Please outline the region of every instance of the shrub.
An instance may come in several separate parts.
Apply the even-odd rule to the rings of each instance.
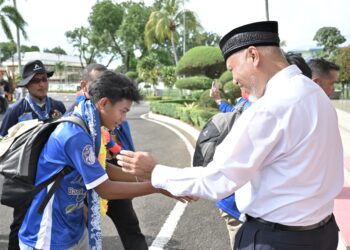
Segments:
[[[211,86],[212,79],[209,78],[205,76],[192,76],[194,77],[182,78],[177,80],[175,84],[178,89],[187,89],[191,90],[206,89],[210,88]]]
[[[226,98],[230,100],[232,104],[234,104],[236,99],[240,97],[241,97],[241,91],[238,85],[237,84],[233,84],[231,80],[230,82],[225,83],[224,88],[224,93]]]
[[[158,102],[151,102],[150,105],[150,109],[152,112],[168,116],[176,118],[179,118],[179,114],[178,109],[184,106],[182,104],[174,103],[165,103],[160,101]]]
[[[204,108],[209,108],[209,107],[213,108],[217,108],[217,104],[216,103],[209,95],[210,90],[207,90],[203,92],[199,100],[199,105]]]
[[[191,98],[198,101],[200,98],[200,97],[204,91],[205,90],[195,90],[191,92]]]
[[[218,108],[212,109],[213,108],[201,109],[196,108],[191,110],[191,120],[194,125],[200,128],[204,128],[203,127],[208,121],[212,116],[218,113]]]
[[[160,96],[154,96],[146,95],[148,96],[144,96],[144,100],[151,101],[158,101],[162,100],[162,97]]]
[[[206,46],[201,46],[190,49],[185,54],[180,60],[177,65],[176,70],[176,74],[180,75],[191,76],[200,75],[204,75],[213,79],[219,77],[221,73],[225,71],[225,64],[224,59],[220,50],[218,47]]]
[[[230,71],[226,71],[222,73],[219,79],[219,82],[223,83],[223,84],[228,82],[231,81],[232,83],[233,78],[232,73]]]
[[[125,74],[125,75],[134,80],[138,79],[138,73],[134,71],[130,71]]]

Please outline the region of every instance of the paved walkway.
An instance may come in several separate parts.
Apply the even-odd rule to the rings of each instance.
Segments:
[[[350,208],[350,100],[339,100],[335,101],[332,101],[337,110],[339,126],[343,144],[344,154],[345,181],[343,190],[337,198],[335,202],[335,207],[334,209],[337,222],[340,229],[340,241],[338,250],[342,250],[345,249],[350,250],[350,212],[349,214]]]

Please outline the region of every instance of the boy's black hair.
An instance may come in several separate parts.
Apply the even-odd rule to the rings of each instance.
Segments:
[[[124,99],[130,100],[135,102],[139,102],[142,98],[133,81],[125,75],[108,70],[106,70],[102,75],[97,78],[90,84],[89,89],[89,93],[90,99],[93,103],[97,103],[101,99],[106,96],[112,104],[113,104]]]
[[[320,76],[327,76],[331,70],[339,71],[340,69],[338,65],[332,62],[328,61],[323,58],[318,58],[314,59],[311,59],[308,63],[308,64],[312,71],[313,76],[317,75]]]

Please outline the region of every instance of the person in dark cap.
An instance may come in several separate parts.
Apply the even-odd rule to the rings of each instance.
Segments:
[[[40,60],[36,60],[27,63],[23,68],[22,77],[22,81],[16,86],[21,87],[25,87],[29,92],[27,96],[26,96],[10,107],[4,116],[0,131],[0,136],[5,136],[9,128],[19,122],[32,119],[38,119],[42,121],[48,121],[51,119],[60,117],[66,110],[64,104],[60,101],[55,100],[47,96],[48,90],[48,78],[52,76],[54,72],[46,70],[44,65]]]
[[[23,68],[22,79],[18,86],[27,88],[29,94],[15,103],[15,104],[8,108],[4,116],[0,129],[0,135],[4,136],[8,133],[8,129],[19,122],[32,119],[38,119],[45,122],[52,120],[50,119],[58,118],[64,114],[66,110],[64,105],[61,101],[55,100],[47,96],[48,88],[48,78],[52,76],[54,72],[46,70],[44,65],[40,60],[36,60],[27,63]],[[21,208],[15,208],[13,213],[14,219],[10,227],[9,243],[8,248],[10,250],[14,250],[19,249],[18,236],[18,232],[23,220],[26,210],[25,208],[23,212]]]
[[[242,114],[222,143],[217,147],[212,161],[206,167],[186,168],[177,168],[160,165],[149,153],[124,151],[117,156],[118,162],[124,171],[152,181],[153,186],[167,190],[174,195],[188,195],[215,200],[221,199],[235,192],[237,207],[247,218],[236,235],[234,249],[311,249],[315,250],[336,249],[338,241],[338,228],[333,215],[334,200],[343,187],[343,150],[337,120],[337,114],[330,100],[314,82],[303,74],[297,66],[289,64],[279,46],[278,22],[269,21],[250,24],[234,29],[221,39],[220,44],[228,69],[233,73],[233,82],[246,89],[257,99],[252,106]]]

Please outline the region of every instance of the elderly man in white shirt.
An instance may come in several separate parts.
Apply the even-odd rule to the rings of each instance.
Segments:
[[[336,249],[338,241],[338,229],[333,214],[333,202],[343,185],[343,151],[338,126],[336,112],[328,98],[321,88],[308,78],[294,65],[289,65],[279,47],[278,22],[269,21],[249,24],[236,28],[222,38],[220,44],[228,69],[232,72],[234,80],[239,86],[247,89],[258,99],[251,108],[244,112],[225,139],[217,148],[212,162],[205,168],[186,168],[182,169],[159,165],[149,153],[124,151],[118,158],[123,170],[146,179],[151,179],[153,186],[165,189],[177,196],[190,195],[215,200],[223,198],[236,191],[236,201],[239,209],[248,218],[236,236],[234,249]]]

